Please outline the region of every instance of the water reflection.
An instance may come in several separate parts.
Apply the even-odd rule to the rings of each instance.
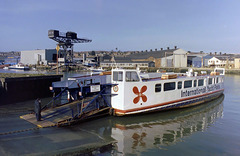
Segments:
[[[5,135],[0,137],[0,147],[1,145],[0,153],[7,153],[10,155],[15,155],[12,153],[25,154],[55,153],[53,152],[60,153],[79,151],[81,154],[81,150],[91,145],[91,147],[99,147],[114,142],[116,143],[114,149],[109,149],[109,152],[114,155],[140,154],[142,152],[159,148],[166,148],[166,146],[172,145],[182,140],[187,136],[189,136],[198,131],[205,131],[210,126],[219,118],[223,117],[223,106],[222,102],[225,96],[221,96],[220,98],[211,102],[201,105],[195,107],[175,110],[134,116],[118,117],[108,117],[81,123],[68,127],[41,129],[19,133],[12,135]],[[31,128],[32,125],[14,116],[8,115],[10,116],[4,116],[0,123],[1,124],[6,126],[1,132],[11,131]],[[11,120],[11,124],[7,123]]]
[[[132,153],[134,154],[140,152],[146,151],[153,148],[165,148],[163,147],[174,144],[177,142],[182,140],[185,136],[189,136],[195,132],[200,131],[204,131],[210,126],[219,118],[223,117],[223,106],[222,102],[225,96],[221,96],[220,98],[211,102],[195,107],[184,109],[177,110],[158,113],[141,116],[124,117],[113,119],[113,126],[111,130],[111,137],[117,141],[116,145],[117,151],[123,154],[128,154]]]

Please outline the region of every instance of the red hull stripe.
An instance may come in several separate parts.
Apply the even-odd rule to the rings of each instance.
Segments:
[[[176,100],[172,101],[159,104],[148,106],[143,107],[139,108],[136,108],[127,110],[123,110],[115,109],[115,113],[125,114],[125,113],[137,111],[147,109],[161,106],[170,104],[180,102],[187,100],[193,99],[196,98],[203,96],[209,95],[212,94],[219,92],[224,91],[224,89],[220,89],[222,90],[218,90],[210,93],[206,93],[204,94],[191,97],[182,99],[180,100]]]

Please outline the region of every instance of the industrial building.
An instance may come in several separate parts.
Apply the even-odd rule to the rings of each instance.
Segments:
[[[187,67],[187,51],[180,49],[175,46],[174,49],[170,49],[169,47],[166,49],[164,51],[162,47],[161,50],[154,49],[156,50],[154,52],[153,50],[142,52],[137,52],[127,55],[120,57],[115,57],[104,59],[100,59],[103,60],[99,65],[103,67],[107,66],[111,66],[115,64],[118,64],[118,66],[125,67],[136,67],[134,66],[143,67]]]
[[[166,52],[165,57],[162,57],[161,60],[161,67],[177,67],[175,68],[183,67],[187,67],[187,56],[188,52],[182,49],[176,49],[171,52]],[[167,56],[168,55],[170,56]]]
[[[238,57],[239,58],[235,58],[234,61],[235,65],[234,63],[235,69],[240,69],[240,58]]]
[[[42,50],[35,50],[25,51],[21,51],[21,60],[20,62],[27,65],[47,65],[47,64],[52,62],[56,62],[57,54],[57,53],[56,49],[46,49]]]
[[[204,67],[208,67],[208,60],[212,58],[214,56],[210,55],[205,55],[207,56],[197,56],[193,58],[192,59],[192,67],[198,67],[196,68]]]
[[[234,58],[231,58],[230,56],[224,55],[226,56],[215,56],[208,60],[208,65],[211,67],[219,67],[230,68],[228,69],[234,68]]]
[[[5,64],[14,65],[19,63],[20,61],[20,57],[18,56],[9,56],[5,58],[4,63]]]
[[[151,67],[155,67],[155,63],[152,61],[129,61],[131,60],[126,61],[122,61],[116,60],[118,61],[112,62],[111,61],[100,63],[101,68],[102,67],[115,67],[122,68],[127,67],[125,68],[132,67],[136,67],[134,68],[138,67],[145,68]]]

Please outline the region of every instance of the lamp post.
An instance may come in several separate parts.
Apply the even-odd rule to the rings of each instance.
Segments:
[[[57,65],[56,63],[57,67],[57,75],[58,73],[58,52],[60,48],[58,43],[56,49],[57,51],[57,59],[56,57]]]

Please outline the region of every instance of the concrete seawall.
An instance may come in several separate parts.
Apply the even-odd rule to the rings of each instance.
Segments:
[[[8,78],[10,77],[4,78],[0,78],[0,105],[11,103],[13,103],[39,98],[48,97],[52,96],[52,94],[49,89],[50,85],[51,87],[52,82],[59,81],[61,80],[62,75],[47,75],[41,76],[43,75],[39,76],[24,77],[20,77]]]

